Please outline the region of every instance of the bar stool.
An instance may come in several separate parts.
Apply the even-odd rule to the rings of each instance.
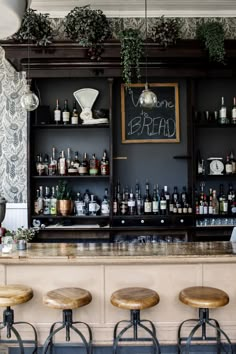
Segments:
[[[156,330],[154,324],[149,320],[140,320],[140,310],[146,309],[154,306],[158,304],[160,299],[158,294],[153,290],[145,288],[139,287],[128,287],[130,288],[125,288],[115,291],[111,296],[111,301],[112,305],[125,310],[130,310],[130,320],[124,320],[120,321],[115,325],[113,335],[113,354],[116,354],[118,347],[118,343],[122,341],[145,341],[145,342],[149,341],[153,342],[154,353],[160,353],[160,346],[156,334]],[[138,337],[138,326],[144,330],[149,334],[151,338]],[[133,328],[133,336],[129,337],[121,338],[129,328]],[[118,326],[122,323],[127,323],[127,324],[117,335]],[[148,323],[152,329],[143,324]]]
[[[19,305],[27,302],[32,299],[33,295],[33,290],[29,287],[24,285],[14,284],[9,285],[0,285],[0,307],[6,307],[3,313],[3,320],[0,324],[0,330],[6,328],[6,337],[9,339],[1,339],[0,343],[18,343],[19,347],[19,354],[24,354],[24,343],[30,343],[34,345],[32,354],[37,352],[37,335],[35,327],[30,323],[22,321],[14,322],[14,311],[11,306]],[[34,336],[34,340],[23,340],[19,332],[15,327],[15,325],[20,325],[26,325],[30,326],[33,331]],[[15,336],[17,340],[10,339],[12,335],[12,331]]]
[[[53,290],[46,293],[43,297],[43,303],[47,306],[54,309],[58,309],[62,310],[62,321],[54,322],[51,326],[49,334],[45,341],[43,347],[42,354],[46,353],[50,347],[50,352],[52,352],[53,346],[53,338],[55,334],[64,329],[66,334],[66,341],[69,342],[70,340],[70,331],[73,330],[77,334],[78,334],[86,350],[87,354],[91,353],[92,339],[92,332],[90,327],[87,323],[79,321],[73,322],[72,310],[82,307],[90,303],[92,299],[90,292],[84,289],[71,287],[66,287]],[[88,331],[89,340],[87,341],[83,333],[74,325],[83,323]],[[55,326],[60,325],[59,328]]]
[[[230,340],[226,333],[221,329],[219,324],[216,319],[209,318],[209,308],[216,308],[224,306],[229,303],[229,298],[228,294],[221,290],[216,288],[200,286],[193,286],[195,287],[184,288],[179,294],[179,300],[183,303],[189,306],[194,307],[199,309],[199,319],[187,319],[181,323],[178,329],[178,353],[181,353],[181,342],[186,341],[184,353],[189,353],[190,349],[190,345],[192,341],[216,341],[217,345],[217,353],[221,354],[221,346],[223,345],[221,341],[221,333],[225,338],[229,345],[229,353],[233,353],[232,345]],[[181,337],[181,331],[184,324],[191,321],[196,322],[196,325],[192,329],[188,337]],[[207,336],[206,329],[206,325],[213,327],[216,331],[216,336],[211,337]],[[198,329],[201,329],[201,336],[195,337],[194,335]]]

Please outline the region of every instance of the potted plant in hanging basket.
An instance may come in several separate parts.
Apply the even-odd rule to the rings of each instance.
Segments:
[[[198,23],[196,30],[196,34],[197,38],[201,40],[203,43],[205,47],[208,52],[210,61],[224,64],[225,53],[224,42],[224,29],[222,23],[210,20],[206,20],[208,21],[202,21]]]
[[[60,180],[58,185],[57,192],[57,208],[58,214],[64,216],[71,215],[73,211],[73,206],[72,193],[70,188],[67,182],[63,180],[64,181]]]
[[[68,13],[64,20],[65,34],[71,39],[78,42],[82,46],[88,48],[88,55],[91,60],[101,60],[101,55],[103,51],[103,44],[105,40],[111,38],[112,34],[109,21],[101,10],[97,10],[91,9],[89,5],[86,6],[76,7]]]
[[[143,40],[139,29],[128,28],[123,30],[119,33],[119,37],[121,44],[121,56],[122,74],[123,80],[128,86],[134,78],[134,81],[139,81],[141,77],[140,68],[140,61],[143,54]]]
[[[49,15],[47,14],[36,13],[36,10],[28,9],[25,13],[22,20],[21,26],[18,32],[14,34],[12,38],[17,41],[23,42],[28,41],[32,42],[40,46],[46,46],[52,42],[53,34],[51,23],[49,19]]]
[[[181,23],[180,19],[174,18],[164,18],[164,16],[161,16],[153,27],[151,31],[151,37],[155,43],[159,46],[163,48],[165,48],[172,45],[175,45],[177,41],[180,37],[180,33]]]

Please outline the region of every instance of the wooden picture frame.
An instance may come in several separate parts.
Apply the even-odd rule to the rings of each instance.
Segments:
[[[129,143],[180,143],[179,102],[179,88],[178,83],[150,83],[149,88],[156,93],[158,102],[154,108],[150,109],[145,109],[139,106],[138,100],[141,93],[145,89],[145,84],[137,83],[139,84],[130,84],[127,88],[127,84],[121,84],[121,121],[122,143],[128,144]]]

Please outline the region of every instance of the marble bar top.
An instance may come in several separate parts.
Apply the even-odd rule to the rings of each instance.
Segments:
[[[16,263],[25,264],[31,264],[60,263],[71,264],[75,263],[82,264],[136,264],[140,263],[144,264],[181,263],[232,263],[236,262],[236,243],[226,242],[183,242],[179,243],[169,243],[137,244],[96,243],[30,243],[26,251],[14,250],[9,253],[0,252],[0,264],[7,264]]]

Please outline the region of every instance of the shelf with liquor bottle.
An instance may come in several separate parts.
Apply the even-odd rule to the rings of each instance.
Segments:
[[[191,192],[187,191],[186,187],[184,186],[181,193],[178,192],[178,188],[176,185],[173,189],[173,193],[169,192],[168,186],[164,186],[161,188],[155,183],[151,192],[149,180],[145,182],[145,192],[142,196],[139,183],[136,181],[134,190],[134,194],[131,187],[130,191],[128,186],[121,187],[119,180],[114,187],[112,211],[112,223],[113,229],[116,227],[122,227],[122,229],[139,229],[140,227],[151,230],[156,228],[160,229],[171,228],[181,228],[185,229],[193,227],[193,221],[191,197]]]
[[[105,111],[109,119],[107,123],[98,123],[85,124],[80,118],[80,111],[74,99],[64,99],[64,107],[60,107],[60,102],[63,102],[62,97],[71,97],[78,87],[85,87],[85,80],[75,79],[55,79],[51,78],[47,80],[40,79],[36,81],[41,94],[41,101],[50,106],[50,115],[46,123],[40,124],[29,115],[28,144],[29,157],[28,162],[28,187],[30,192],[28,201],[29,209],[29,216],[28,221],[29,225],[38,225],[50,231],[61,227],[73,230],[85,230],[90,228],[99,230],[104,227],[110,225],[110,201],[112,178],[112,88],[113,80],[90,79],[86,80],[86,86],[94,87],[100,94],[101,98],[97,103],[103,107],[108,107],[108,109],[97,109],[96,112]],[[70,191],[70,198],[60,199],[58,189],[64,183]],[[72,202],[66,213],[60,206],[65,199],[64,205],[69,204],[68,199]],[[56,106],[50,102],[56,102]]]

